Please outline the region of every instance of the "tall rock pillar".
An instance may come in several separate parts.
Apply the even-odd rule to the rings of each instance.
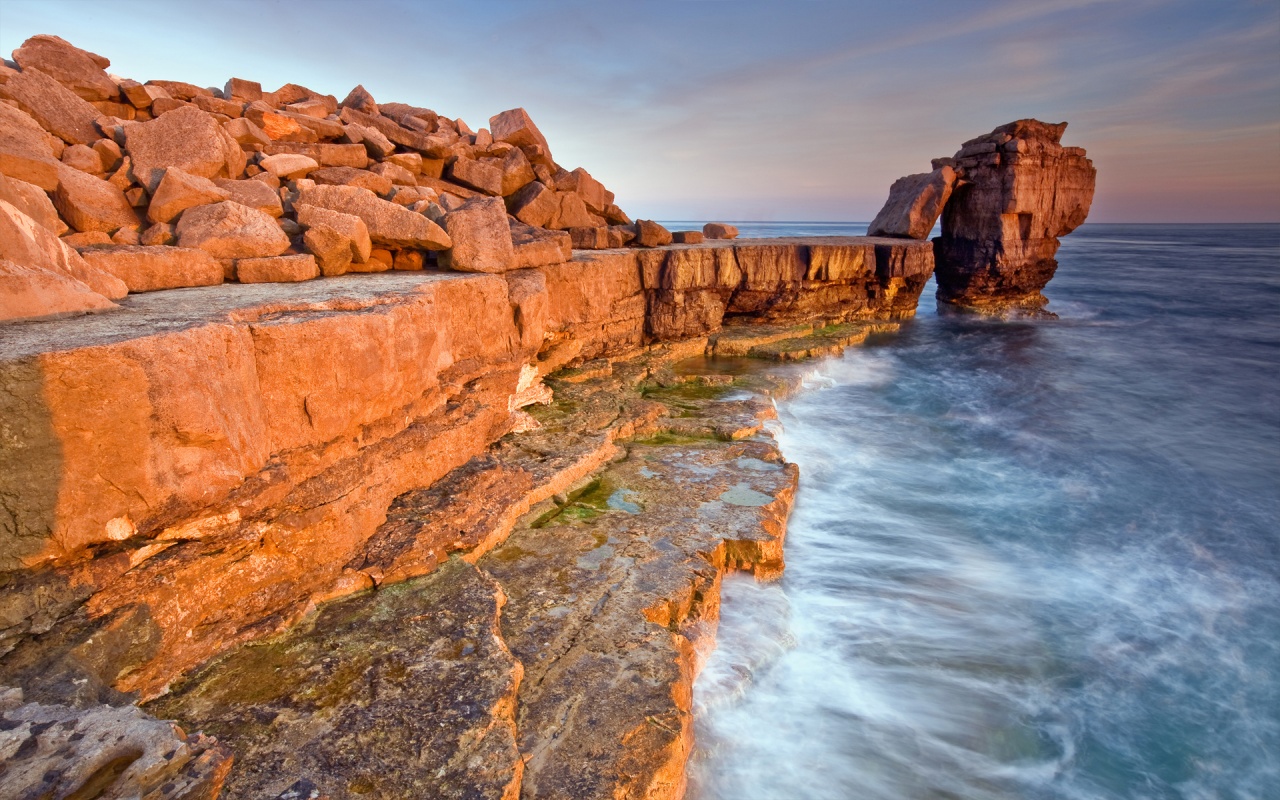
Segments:
[[[1013,308],[1040,309],[1047,301],[1041,292],[1057,268],[1058,237],[1070,233],[1086,219],[1095,189],[1096,171],[1083,149],[1059,144],[1067,123],[1047,124],[1030,118],[1000,126],[991,133],[966,142],[952,159],[938,159],[934,166],[953,166],[960,180],[942,211],[942,235],[934,240],[939,301],[978,310],[997,310]]]

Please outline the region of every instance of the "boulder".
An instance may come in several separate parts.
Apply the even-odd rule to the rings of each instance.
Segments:
[[[38,186],[13,178],[9,178],[0,172],[0,199],[6,201],[56,236],[60,236],[68,231],[68,227],[59,216],[55,207],[46,193]]]
[[[708,222],[703,227],[704,238],[717,240],[724,239],[735,239],[739,234],[738,227],[724,223],[716,222]]]
[[[602,214],[612,202],[612,196],[601,183],[592,177],[585,169],[577,168],[565,175],[563,180],[557,180],[557,189],[564,191],[572,191],[579,195],[588,209],[591,213]]]
[[[219,260],[276,256],[285,252],[290,246],[289,237],[282,231],[273,218],[261,212],[232,201],[224,202],[192,208],[183,213],[176,230],[180,247],[200,248]]]
[[[62,141],[48,133],[28,114],[5,103],[0,103],[0,173],[35,185],[46,191],[53,191],[57,185],[57,159],[64,147]]]
[[[77,231],[100,231],[112,233],[123,227],[136,227],[140,224],[137,213],[118,187],[105,180],[65,166],[59,166],[59,184],[53,195],[54,204],[63,219]]]
[[[145,85],[162,88],[168,96],[180,101],[189,102],[200,96],[210,97],[214,95],[210,89],[185,82],[170,80],[148,80]]]
[[[449,179],[488,195],[502,195],[503,183],[503,171],[499,168],[483,162],[467,158],[459,158],[448,168],[448,175]]]
[[[87,285],[91,290],[112,300],[125,296],[128,288],[122,281],[87,264],[76,251],[8,202],[0,200],[0,257],[20,265],[37,267],[75,279]]]
[[[672,233],[672,239],[673,243],[682,244],[698,244],[703,243],[705,236],[701,231],[677,231]]]
[[[363,220],[374,243],[394,248],[415,248],[427,250],[443,250],[453,246],[449,235],[425,216],[380,198],[368,189],[352,186],[317,186],[302,189],[296,203],[306,205],[312,205],[357,216]]]
[[[948,166],[942,166],[930,172],[911,175],[899,179],[891,186],[889,198],[869,226],[868,235],[920,239],[928,238],[954,188],[956,180],[955,170]]]
[[[230,198],[230,193],[216,185],[209,179],[189,174],[178,167],[170,167],[165,170],[163,177],[151,198],[147,213],[148,218],[153,222],[170,222],[188,208],[215,203]]]
[[[149,227],[140,233],[140,244],[150,246],[157,246],[170,245],[176,243],[176,226],[171,223],[159,223]]]
[[[24,70],[35,68],[46,74],[87,101],[105,101],[116,97],[118,93],[117,85],[104,71],[111,63],[105,57],[77,48],[59,37],[50,35],[37,35],[26,40],[13,54],[13,60]]]
[[[934,240],[939,301],[974,309],[995,310],[1014,308],[1038,310],[1047,302],[1041,292],[1056,271],[1059,237],[1070,233],[1086,219],[1095,189],[1096,171],[1083,149],[1059,144],[1067,123],[1047,124],[1030,118],[1003,125],[989,133],[965,143],[953,158],[960,180],[943,210],[941,236]]]
[[[166,169],[175,166],[190,174],[211,179],[219,177],[237,178],[244,171],[245,157],[237,142],[222,128],[214,117],[194,107],[188,107],[175,110],[151,121],[130,125],[125,128],[125,147],[131,160],[134,180],[150,192],[154,192]]]
[[[532,166],[523,152],[518,148],[512,148],[503,158],[501,164],[502,174],[500,192],[503,197],[507,197],[533,182],[536,178]]]
[[[514,253],[505,206],[501,198],[489,198],[475,198],[467,201],[459,208],[447,214],[442,223],[452,242],[452,247],[443,254],[441,264],[458,271],[500,273],[513,269]]]
[[[567,230],[577,227],[599,227],[604,225],[603,219],[592,215],[586,206],[580,195],[574,192],[557,192],[558,207],[544,227],[556,230]]]
[[[268,155],[287,153],[305,155],[314,159],[321,166],[346,166],[356,168],[365,168],[369,162],[365,147],[359,144],[304,143],[275,142],[264,147],[263,152]]]
[[[101,157],[96,150],[86,145],[76,144],[64,149],[61,161],[65,166],[99,177],[105,173]]]
[[[227,121],[223,123],[223,128],[239,145],[267,145],[273,141],[261,128],[250,120],[242,117],[238,117]]]
[[[354,242],[350,237],[325,224],[317,224],[308,228],[304,235],[304,244],[308,251],[313,254],[320,272],[325,276],[335,276],[345,274],[353,261]]]
[[[372,249],[372,244],[368,228],[362,218],[353,214],[344,213],[320,207],[297,203],[294,208],[298,224],[309,228],[320,226],[331,228],[346,238],[350,246],[351,262],[362,263],[369,259]]]
[[[611,247],[608,227],[575,227],[569,229],[573,249],[607,249]]]
[[[103,138],[98,140],[93,144],[92,148],[99,157],[102,169],[107,172],[114,172],[123,163],[123,152],[117,143],[112,139]]]
[[[572,244],[571,235],[564,231],[552,231],[542,228],[531,226],[509,218],[509,225],[514,251],[513,269],[543,266],[563,263],[572,259]]]
[[[130,292],[141,292],[197,286],[217,285],[223,282],[223,267],[205,250],[179,247],[131,245],[102,245],[85,248],[80,254],[88,264],[115,276],[126,284]]]
[[[308,156],[297,154],[276,154],[264,157],[258,162],[260,167],[278,179],[291,180],[307,176],[321,167],[315,159]]]
[[[344,167],[327,167],[316,170],[308,176],[318,184],[331,185],[355,186],[367,189],[377,195],[381,196],[389,194],[392,188],[392,181],[388,178],[367,170]]]
[[[637,220],[635,224],[636,228],[636,235],[635,244],[644,247],[657,247],[672,244],[672,235],[665,227],[653,221],[647,220]]]
[[[20,109],[28,113],[45,130],[69,144],[90,144],[101,137],[95,122],[102,115],[99,110],[38,69],[28,69],[12,75],[6,83],[0,84],[0,98],[14,100]]]
[[[559,200],[554,191],[538,181],[534,181],[516,192],[507,201],[509,212],[523,223],[536,227],[546,227],[559,208]]]
[[[378,159],[387,158],[394,154],[395,146],[385,135],[375,128],[358,124],[350,124],[345,126],[343,136],[348,142],[362,144],[366,149],[369,156]]]
[[[23,319],[106,310],[116,308],[116,304],[90,289],[86,284],[65,274],[32,265],[19,264],[0,257],[0,322]]]
[[[227,199],[258,210],[275,218],[283,217],[283,208],[279,193],[266,183],[258,180],[240,180],[218,179],[213,182],[216,187],[228,193]]]
[[[531,161],[552,164],[551,152],[547,141],[523,108],[515,108],[501,113],[490,118],[489,131],[495,141],[510,143],[524,150]]]
[[[370,166],[369,172],[387,179],[392,185],[404,187],[417,187],[417,182],[414,173],[402,166],[388,161]]]
[[[341,107],[350,108],[372,115],[379,115],[380,111],[378,106],[371,94],[361,85],[357,85],[348,94],[341,103]]]
[[[320,273],[315,256],[308,254],[255,258],[243,258],[236,261],[236,279],[241,283],[299,282],[319,277]]]
[[[263,91],[260,83],[237,78],[230,78],[224,86],[223,93],[224,97],[248,103],[263,99]]]

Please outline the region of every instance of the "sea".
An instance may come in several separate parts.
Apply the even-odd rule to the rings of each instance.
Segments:
[[[1045,292],[1058,319],[1003,319],[938,312],[932,282],[903,330],[805,367],[804,389],[778,404],[777,438],[785,456],[800,466],[801,482],[788,533],[785,576],[767,585],[740,576],[725,581],[719,643],[695,684],[696,749],[690,765],[692,800],[982,800],[988,798],[1280,798],[1280,225],[1086,225],[1062,240],[1058,273]],[[866,224],[741,223],[742,237],[865,234]]]

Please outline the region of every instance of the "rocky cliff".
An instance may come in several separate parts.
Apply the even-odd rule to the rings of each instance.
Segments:
[[[923,240],[942,209],[961,209],[994,165],[963,160],[898,184],[873,237],[740,240],[728,224],[674,233],[644,219],[632,223],[588,172],[561,168],[527,113],[514,108],[477,131],[428,109],[377,101],[359,85],[341,101],[290,83],[272,92],[237,77],[218,89],[108,76],[109,61],[52,37],[33,37],[0,70],[0,315],[0,546],[0,687],[0,787],[11,796],[352,798],[356,796],[680,798],[692,740],[690,691],[701,660],[713,645],[722,575],[738,569],[768,581],[782,572],[785,523],[798,477],[762,427],[796,374],[721,360],[746,356],[767,364],[837,352],[911,316],[940,249]]]

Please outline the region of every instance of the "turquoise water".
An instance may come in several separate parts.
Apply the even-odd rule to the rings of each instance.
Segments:
[[[789,531],[786,576],[775,585],[726,581],[720,644],[696,686],[698,748],[691,767],[695,798],[1280,798],[1280,236],[1280,226],[1131,226],[1090,224],[1063,240],[1059,273],[1046,293],[1060,320],[1008,321],[938,314],[928,286],[917,318],[896,335],[812,366],[806,391],[780,404],[778,440],[803,477]],[[793,225],[790,235],[857,231]],[[742,226],[743,235],[779,235],[777,226]]]

